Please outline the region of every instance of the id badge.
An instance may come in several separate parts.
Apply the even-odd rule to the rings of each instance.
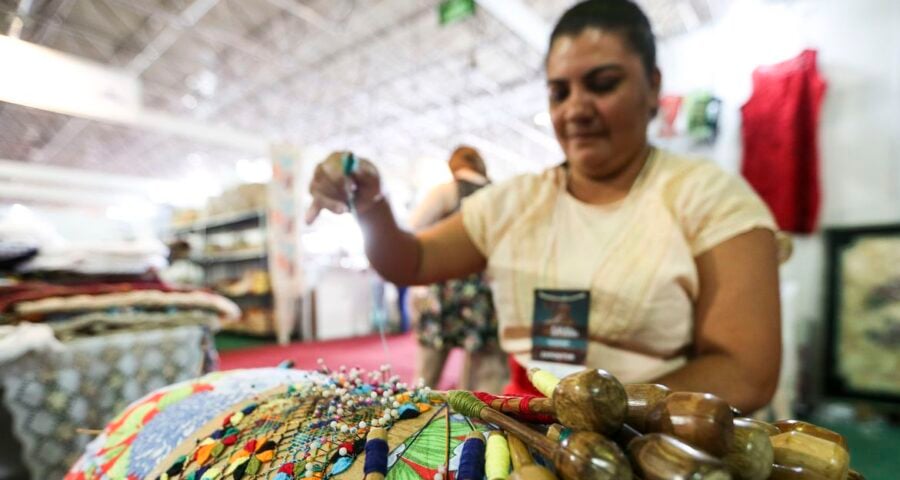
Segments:
[[[535,293],[532,329],[532,365],[546,368],[550,363],[559,366],[552,370],[581,370],[586,362],[588,341],[588,319],[590,308],[590,290],[558,290],[536,289]]]

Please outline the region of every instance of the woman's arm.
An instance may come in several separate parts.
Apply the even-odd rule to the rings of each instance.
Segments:
[[[774,234],[770,230],[756,229],[726,241],[696,258],[699,273],[700,293],[695,310],[694,357],[683,367],[657,380],[674,390],[706,392],[717,395],[744,412],[752,412],[764,406],[771,400],[777,385],[781,362],[781,330],[777,250]]]
[[[386,201],[382,201],[375,205],[368,211],[358,217],[366,242],[366,254],[373,267],[387,280],[402,285],[416,285],[433,283],[437,281],[460,277],[483,270],[486,264],[486,259],[475,246],[465,230],[460,212],[455,214],[416,234],[404,231],[398,227],[391,210]]]

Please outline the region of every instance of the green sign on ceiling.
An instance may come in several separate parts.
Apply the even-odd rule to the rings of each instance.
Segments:
[[[444,0],[439,7],[439,12],[440,24],[443,25],[461,20],[474,15],[476,7],[475,0]]]

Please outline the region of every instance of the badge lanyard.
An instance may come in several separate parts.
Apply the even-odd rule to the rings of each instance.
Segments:
[[[596,249],[601,254],[591,264],[597,264],[584,290],[559,290],[559,229],[560,205],[562,196],[566,194],[568,175],[568,171],[563,169],[564,177],[557,181],[558,190],[555,195],[548,241],[544,257],[545,261],[538,277],[539,284],[534,287],[535,296],[532,311],[532,362],[538,362],[547,367],[555,362],[548,362],[548,352],[545,348],[561,348],[570,355],[578,351],[582,353],[563,361],[564,365],[558,365],[562,369],[579,369],[578,362],[586,362],[586,351],[590,335],[590,316],[592,300],[590,294],[601,273],[601,267],[612,255],[609,251],[612,245],[618,244],[627,229],[623,229],[617,232],[612,232],[602,246],[598,245]],[[568,347],[565,340],[553,340],[554,336],[547,333],[546,320],[539,320],[539,316],[546,315],[545,308],[538,305],[542,297],[552,296],[553,293],[580,294],[588,298],[588,302],[584,316],[585,338],[575,342],[580,346],[574,346],[569,339]],[[651,149],[631,190],[618,207],[616,213],[627,214],[626,208],[633,203],[635,196],[630,193],[645,177],[656,151]],[[550,275],[551,263],[555,263],[556,272]],[[556,351],[550,353],[561,356],[567,355]],[[572,308],[579,309],[578,304],[572,304]],[[573,357],[581,360],[571,361]],[[585,309],[583,304],[580,309]],[[538,343],[544,344],[538,347]]]

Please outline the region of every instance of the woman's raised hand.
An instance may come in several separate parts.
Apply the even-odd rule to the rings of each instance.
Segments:
[[[357,213],[363,214],[384,198],[381,189],[380,177],[377,169],[372,162],[366,159],[357,157],[352,169],[345,174],[346,168],[346,159],[349,152],[333,152],[323,161],[317,165],[310,186],[310,192],[314,198],[306,215],[307,224],[312,223],[324,208],[338,214],[350,211],[351,201]]]

